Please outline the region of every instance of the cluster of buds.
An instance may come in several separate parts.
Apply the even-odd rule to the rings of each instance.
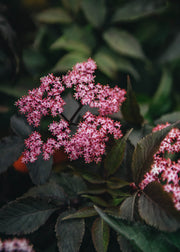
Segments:
[[[33,246],[29,244],[29,243],[25,238],[21,239],[16,238],[12,239],[8,239],[3,241],[2,242],[0,238],[0,252],[36,252],[33,250]]]
[[[174,154],[180,152],[180,130],[176,128],[173,128],[161,143],[160,147],[158,151],[154,156],[154,161],[151,169],[150,172],[146,173],[146,174],[143,181],[139,185],[141,189],[143,189],[150,183],[154,181],[156,181],[162,184],[164,188],[164,190],[172,194],[173,201],[177,210],[180,210],[180,159],[173,161],[170,158],[166,157],[168,153],[169,154]],[[154,131],[161,130],[169,125],[169,123],[164,124],[166,125],[159,125],[152,130]]]
[[[41,84],[39,88],[34,89],[17,101],[16,104],[19,108],[20,113],[24,114],[27,118],[28,123],[36,127],[40,126],[41,119],[45,116],[51,116],[59,121],[53,121],[49,126],[52,137],[48,138],[46,142],[43,143],[41,135],[38,131],[34,131],[25,142],[26,148],[23,155],[23,160],[25,163],[36,161],[41,152],[45,160],[48,160],[55,151],[63,147],[71,160],[74,160],[80,157],[84,157],[86,163],[94,161],[97,163],[101,161],[102,157],[105,153],[107,143],[111,134],[116,139],[122,138],[122,134],[120,128],[121,127],[120,123],[111,119],[108,116],[118,111],[125,98],[126,91],[116,86],[112,88],[108,85],[104,86],[99,83],[95,83],[95,77],[94,72],[97,68],[96,63],[91,59],[89,59],[85,62],[76,64],[71,71],[61,78],[59,77],[54,77],[52,73],[45,77],[41,78]],[[69,121],[63,113],[65,102],[63,99],[62,94],[68,88],[73,88],[74,92],[74,98],[79,104],[79,108],[71,118]],[[73,135],[70,129],[74,124],[73,120],[78,111],[82,108],[83,105],[87,105],[91,108],[95,108],[99,111],[97,115],[88,112],[83,116],[81,121],[76,125],[77,129],[76,133]]]

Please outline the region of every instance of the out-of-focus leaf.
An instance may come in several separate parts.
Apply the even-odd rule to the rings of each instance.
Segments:
[[[173,123],[177,121],[180,117],[180,113],[179,111],[175,111],[177,112],[174,112],[167,114],[164,115],[155,121],[155,124],[165,124],[166,122]]]
[[[179,240],[180,234],[180,228],[178,231],[169,233],[164,233],[164,235],[168,241],[169,242],[176,246],[180,251],[180,238]]]
[[[174,40],[167,49],[161,57],[160,57],[159,61],[160,63],[164,63],[171,62],[172,61],[180,58],[180,45],[179,47],[180,41],[180,33],[179,33]]]
[[[51,49],[65,49],[69,51],[74,51],[81,52],[85,54],[88,54],[89,55],[91,51],[89,47],[84,43],[81,41],[79,41],[71,39],[71,40],[67,38],[64,36],[63,36],[58,39],[51,45]]]
[[[109,77],[114,79],[117,74],[118,68],[116,63],[113,58],[109,55],[108,56],[105,52],[101,51],[99,51],[95,54],[94,59],[95,60],[97,64],[99,69],[105,74]]]
[[[52,168],[53,160],[52,156],[49,160],[44,160],[42,155],[40,155],[37,160],[33,163],[27,163],[27,167],[29,171],[29,173],[33,183],[37,185],[40,184],[44,184],[48,179],[50,175],[51,170]]]
[[[172,198],[168,193],[164,191],[162,185],[157,182],[153,182],[146,186],[146,187],[143,192],[139,198],[138,203],[138,207],[140,216],[144,219],[146,223],[155,227],[163,231],[171,232],[176,231],[179,227],[180,229],[180,215],[179,211],[176,210],[173,203]]]
[[[32,133],[33,129],[27,122],[25,119],[25,118],[17,116],[18,115],[14,115],[11,117],[10,124],[11,122],[11,127],[15,134],[23,138],[26,138]]]
[[[109,227],[104,220],[98,217],[93,223],[91,232],[92,234],[92,238],[94,246],[97,252],[106,252],[108,248],[110,235],[110,231]]]
[[[63,220],[77,218],[86,218],[94,216],[98,215],[97,214],[97,213],[93,207],[87,207],[80,209],[77,211],[71,214],[70,214],[63,218]]]
[[[118,235],[117,237],[117,241],[119,244],[120,248],[122,252],[133,252],[132,247],[128,239],[127,239],[121,235]]]
[[[55,7],[57,8],[52,8],[45,10],[44,10],[40,13],[36,15],[36,19],[40,22],[49,24],[64,23],[71,23],[72,21],[72,19],[68,12],[62,8],[61,8]]]
[[[139,78],[139,74],[138,73],[132,65],[129,60],[121,56],[116,54],[113,50],[106,47],[103,47],[98,50],[98,51],[94,56],[94,60],[95,60],[98,66],[98,70],[99,68],[104,74],[113,79],[113,78],[117,77],[118,70],[119,71],[125,72],[131,74],[137,79]]]
[[[132,89],[132,88],[129,77],[128,76],[127,87],[127,92],[126,96],[127,98],[123,103],[121,109],[121,111],[125,120],[128,122],[133,124],[139,126],[143,123],[144,120],[140,113],[140,108],[138,103],[137,102],[135,94]]]
[[[82,240],[84,235],[85,228],[84,219],[73,219],[63,220],[64,217],[72,213],[72,211],[68,211],[66,212],[65,212],[58,217],[57,222],[55,227],[56,235],[58,241],[58,245],[59,251],[64,252],[78,252],[81,245]]]
[[[159,232],[156,230],[140,223],[137,223],[129,222],[125,220],[117,219],[104,213],[101,209],[95,206],[96,211],[99,213],[100,217],[104,219],[111,227],[124,237],[128,239],[132,245],[136,245],[137,251],[154,252],[154,251],[159,252],[166,252],[173,251],[173,252],[177,251],[177,249],[169,243],[167,241],[163,235],[163,233]]]
[[[2,208],[0,210],[0,232],[2,232],[8,234],[27,234],[35,231],[36,230],[46,222],[49,217],[57,208],[56,206],[52,204],[47,202],[48,201],[45,202],[39,199],[29,198],[25,198],[17,201],[14,201],[6,205]]]
[[[9,85],[7,84],[4,84],[0,85],[0,92],[2,92],[2,93],[18,98],[16,97],[20,97],[24,95],[25,95],[26,91],[18,88],[18,87],[7,86]]]
[[[128,185],[129,185],[129,182],[123,180],[118,178],[119,177],[110,177],[107,182],[108,187],[111,189],[119,189]]]
[[[164,113],[168,112],[172,104],[171,98],[171,92],[173,81],[171,73],[169,72],[167,68],[166,67],[163,71],[160,83],[156,92],[153,98],[148,111],[148,114],[152,115],[153,117],[157,117],[163,114]]]
[[[63,0],[61,1],[65,8],[67,8],[69,10],[74,11],[72,12],[77,13],[80,7],[81,0]]]
[[[126,144],[127,139],[129,136],[132,130],[130,130],[122,139],[118,140],[114,146],[113,146],[111,150],[107,155],[104,162],[104,166],[106,170],[108,176],[114,174],[120,166],[122,162],[124,155]]]
[[[172,128],[176,127],[180,128],[180,121],[177,121],[177,122],[159,131],[154,132],[141,139],[137,144],[134,151],[132,159],[132,164],[133,180],[136,184],[137,185],[141,182],[144,176],[151,168],[151,166],[153,162],[153,155],[157,152],[162,141]]]
[[[94,0],[88,1],[90,0],[82,0],[82,8],[86,17],[91,24],[96,27],[101,27],[104,21],[106,13],[106,9],[105,2],[104,0],[97,0],[99,1]]]
[[[127,2],[124,6],[117,8],[112,18],[112,22],[127,21],[133,21],[137,19],[145,17],[151,15],[156,14],[164,10],[166,5],[165,1],[163,0],[150,0],[152,1],[146,0],[135,0],[133,1]]]
[[[86,61],[88,58],[88,56],[83,54],[84,53],[76,52],[71,52],[67,54],[62,57],[56,64],[52,70],[54,72],[64,72],[69,70],[70,69],[78,62]]]
[[[134,58],[145,59],[145,56],[142,49],[140,44],[136,38],[132,35],[126,31],[115,28],[110,28],[110,29],[106,31],[103,35],[103,36],[105,40],[109,45],[112,48],[119,53],[125,55],[129,56]]]
[[[23,151],[24,149],[24,142],[22,138],[17,136],[9,136],[2,139],[1,138],[0,145],[0,173],[1,173],[7,170],[9,166],[13,164],[13,162],[17,160]]]

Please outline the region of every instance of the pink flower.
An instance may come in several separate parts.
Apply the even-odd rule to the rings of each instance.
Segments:
[[[100,116],[96,116],[92,114],[88,111],[83,117],[84,121],[80,123],[79,123],[77,131],[73,137],[69,140],[65,146],[65,150],[69,155],[71,160],[74,160],[80,157],[84,157],[85,161],[87,163],[95,161],[97,163],[102,160],[102,155],[105,154],[105,150],[106,146],[105,144],[109,139],[109,134],[114,135],[114,139],[118,139],[122,137],[122,134],[120,128],[121,127],[120,123],[116,122],[109,118]]]
[[[22,252],[36,252],[33,250],[33,246],[29,244],[28,240],[24,239],[26,238],[22,239],[15,238],[11,240],[9,239],[2,242],[0,239],[0,251],[9,252],[21,251]]]
[[[29,91],[28,95],[23,97],[16,102],[16,104],[19,108],[20,112],[26,116],[28,123],[36,127],[40,125],[42,117],[47,116],[58,117],[59,122],[54,122],[49,125],[49,131],[53,135],[44,142],[41,139],[41,135],[35,130],[25,141],[25,150],[23,156],[24,163],[36,161],[39,155],[42,154],[44,159],[48,160],[55,150],[64,147],[65,151],[69,154],[70,159],[74,160],[80,157],[84,157],[86,162],[90,162],[95,161],[96,163],[100,161],[106,150],[106,144],[109,139],[109,135],[113,135],[116,140],[123,136],[120,129],[120,123],[114,121],[106,116],[113,113],[118,112],[119,108],[124,100],[126,91],[117,87],[112,88],[108,85],[104,86],[100,84],[95,84],[95,77],[94,72],[97,68],[96,64],[91,58],[86,61],[88,62],[78,63],[66,75],[62,77],[62,82],[59,77],[54,77],[52,73],[42,78],[40,87]],[[71,118],[70,122],[63,114],[65,102],[61,96],[65,88],[69,88],[74,87],[74,97],[83,105],[88,105],[99,109],[99,116],[92,115],[91,113],[86,113],[83,117],[83,121],[77,125],[77,132],[71,136],[70,128],[73,123]],[[65,118],[64,120],[60,118]]]
[[[169,153],[178,153],[180,150],[180,130],[176,128],[173,128],[164,139],[161,143],[160,147],[158,151],[154,156],[154,162],[150,171],[145,175],[143,180],[139,185],[140,188],[143,189],[151,182],[153,181],[157,181],[160,183],[162,183],[165,191],[172,193],[172,197],[176,208],[180,211],[180,159],[175,162],[176,161],[173,161],[169,158],[165,158],[164,155],[166,152]],[[169,125],[169,123],[164,124],[166,125],[159,125],[152,130],[154,131],[161,130]]]

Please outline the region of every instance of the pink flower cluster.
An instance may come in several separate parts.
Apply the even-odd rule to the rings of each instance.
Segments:
[[[152,169],[145,175],[144,180],[140,183],[139,188],[144,189],[150,182],[157,181],[163,185],[165,191],[172,193],[172,196],[176,209],[180,210],[180,159],[176,160],[178,161],[173,161],[169,158],[165,158],[165,154],[168,153],[178,153],[180,150],[180,130],[174,127],[164,139],[162,142],[158,151],[154,156],[154,162],[152,166]],[[152,130],[154,131],[161,130],[169,125],[169,123],[164,124],[166,125],[159,125]]]
[[[117,87],[112,88],[108,85],[104,86],[100,84],[95,84],[94,78],[95,80],[94,72],[97,67],[95,62],[91,59],[88,59],[87,62],[77,63],[60,81],[60,77],[54,77],[52,73],[45,77],[41,78],[41,84],[39,88],[34,89],[17,101],[16,104],[19,107],[20,113],[25,114],[29,123],[36,127],[40,125],[40,122],[43,116],[51,115],[53,117],[59,116],[59,122],[55,121],[49,125],[49,130],[53,136],[45,142],[41,141],[41,134],[35,131],[25,141],[25,149],[23,161],[26,163],[36,161],[41,152],[45,160],[49,159],[53,152],[63,146],[72,161],[80,157],[84,157],[85,161],[89,163],[93,161],[98,162],[101,160],[101,156],[106,152],[106,143],[109,139],[109,135],[113,135],[115,139],[121,138],[122,134],[120,128],[120,123],[114,121],[107,116],[118,111],[125,98],[126,91]],[[65,102],[61,96],[65,88],[71,88],[74,87],[74,98],[79,101],[82,105],[88,105],[99,109],[99,115],[94,115],[90,113],[86,113],[77,127],[77,132],[73,135],[71,135],[70,127],[73,122],[67,120],[63,114]]]
[[[33,246],[29,244],[29,242],[25,239],[21,239],[15,238],[11,240],[10,239],[3,241],[2,242],[0,238],[0,252],[36,252],[33,250]]]

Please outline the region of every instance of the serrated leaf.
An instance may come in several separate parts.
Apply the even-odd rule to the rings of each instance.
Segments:
[[[160,12],[165,9],[165,7],[166,5],[164,0],[149,1],[147,0],[135,0],[131,2],[127,2],[124,6],[117,8],[112,18],[112,22],[127,21],[133,21],[137,19],[144,18],[144,17],[159,13]]]
[[[93,243],[95,248],[97,252],[106,252],[108,248],[110,235],[110,231],[109,226],[105,223],[103,219],[99,218],[97,218],[93,223],[92,228],[91,230]]]
[[[29,171],[29,173],[33,183],[37,185],[40,184],[44,184],[48,179],[50,175],[52,168],[53,160],[52,156],[49,160],[44,160],[42,155],[40,155],[36,161],[32,163],[27,163],[27,167]]]
[[[72,211],[68,211],[66,212],[65,212],[58,217],[55,228],[57,240],[58,240],[58,245],[59,251],[64,252],[78,252],[84,235],[85,227],[84,220],[82,219],[75,219],[61,220],[66,216],[73,212]]]
[[[123,187],[128,186],[130,183],[121,179],[120,179],[117,177],[112,177],[106,182],[108,187],[108,188],[113,189],[119,189]]]
[[[177,121],[180,117],[180,112],[178,111],[170,113],[169,113],[162,116],[158,119],[155,121],[156,126],[157,125],[160,124],[166,124],[166,122],[173,123]]]
[[[74,213],[70,214],[63,218],[63,220],[77,218],[86,218],[94,216],[98,215],[97,214],[97,213],[93,207],[84,207],[86,208],[82,208],[77,211]]]
[[[50,8],[46,10],[44,10],[40,13],[36,15],[36,19],[40,22],[50,24],[54,24],[58,23],[67,24],[72,22],[72,19],[68,12],[62,8],[55,7],[57,8]]]
[[[9,136],[2,139],[1,138],[0,145],[0,173],[1,173],[7,170],[9,166],[13,164],[13,162],[17,160],[23,151],[24,149],[24,142],[22,138],[17,136]]]
[[[65,173],[61,173],[60,175],[54,176],[53,180],[64,189],[65,193],[67,194],[69,198],[74,198],[78,196],[80,192],[85,191],[87,188],[85,183],[82,179],[82,178],[76,175],[67,174]]]
[[[134,92],[133,92],[129,76],[128,78],[127,85],[127,89],[126,98],[127,98],[123,103],[121,107],[121,111],[125,120],[128,122],[136,125],[139,126],[143,123],[144,120],[140,113],[140,108],[138,103]]]
[[[32,133],[33,129],[27,122],[25,119],[25,118],[17,116],[18,115],[13,115],[10,120],[12,130],[13,130],[15,134],[23,138],[26,138]]]
[[[90,48],[84,43],[82,41],[78,41],[71,39],[69,39],[64,36],[63,36],[58,39],[51,45],[51,49],[64,49],[70,51],[74,51],[81,52],[85,54],[88,54],[88,56],[91,52]]]
[[[49,202],[53,202],[57,204],[57,205],[61,205],[66,204],[67,198],[65,193],[62,187],[61,187],[54,182],[51,182],[51,181],[43,185],[39,185],[35,187],[32,187],[27,193],[23,194],[24,195],[20,198],[30,197],[43,199],[48,201]]]
[[[103,35],[103,36],[105,40],[109,45],[112,48],[119,53],[125,55],[135,58],[144,59],[145,57],[140,44],[139,44],[138,40],[129,33],[123,30],[120,30],[116,28],[110,28],[110,29],[106,31]]]
[[[135,193],[135,194],[125,199],[123,203],[121,204],[120,209],[120,217],[124,219],[132,221],[134,220],[135,204],[136,199],[137,195],[137,193]]]
[[[16,201],[14,201],[6,205],[2,208],[0,210],[0,232],[2,232],[8,234],[27,234],[32,232],[36,230],[46,222],[49,217],[57,208],[54,204],[51,204],[47,202],[45,202],[39,199],[28,198],[24,198]]]
[[[163,234],[154,229],[137,222],[135,223],[126,221],[126,220],[117,219],[106,214],[99,208],[95,206],[96,211],[99,213],[100,217],[104,219],[112,228],[124,237],[129,240],[132,245],[136,245],[138,251],[152,252],[156,251],[157,252],[166,252],[173,251],[173,252],[177,251],[174,246],[168,243]]]
[[[108,202],[101,198],[102,197],[91,195],[83,195],[81,196],[89,199],[95,204],[100,205],[98,206],[108,207],[109,206]]]
[[[163,68],[162,76],[158,88],[153,97],[149,107],[148,114],[152,115],[155,118],[167,112],[171,108],[172,102],[170,98],[171,96],[171,92],[173,81],[171,72],[166,68],[164,70]]]
[[[55,72],[64,72],[69,70],[70,69],[78,62],[86,61],[87,60],[89,56],[86,55],[82,53],[78,52],[71,52],[66,54],[61,58],[60,59],[53,68],[52,71]]]
[[[82,8],[86,17],[91,24],[96,27],[101,27],[104,21],[106,13],[106,9],[105,2],[104,0],[97,0],[99,1],[94,0],[88,1],[90,0],[83,0],[81,6],[82,4]]]
[[[154,159],[153,160],[153,155],[157,152],[162,141],[166,136],[172,128],[180,127],[180,121],[177,121],[177,122],[159,131],[154,132],[141,139],[137,144],[134,151],[132,159],[132,167],[133,179],[137,186],[140,182],[141,182],[144,176],[150,169]]]
[[[162,186],[160,183],[156,182],[151,182],[153,183],[148,184],[144,190],[139,198],[138,203],[138,207],[140,216],[144,219],[146,223],[155,227],[163,231],[171,232],[176,231],[179,227],[180,229],[180,214],[175,208],[173,203],[172,198],[168,193],[164,191]]]
[[[166,51],[164,53],[159,60],[160,63],[165,63],[170,62],[172,61],[180,58],[180,46],[179,48],[180,40],[180,33],[178,33],[176,37],[172,43],[173,44],[170,44]]]
[[[128,138],[132,130],[130,130],[122,139],[118,140],[114,146],[113,146],[111,150],[107,155],[104,162],[104,166],[106,170],[108,176],[113,174],[117,171],[121,164],[123,159],[126,145],[127,138]]]

